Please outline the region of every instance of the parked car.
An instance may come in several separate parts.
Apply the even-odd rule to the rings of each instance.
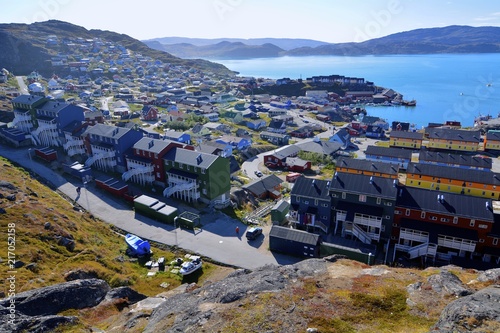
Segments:
[[[262,177],[263,176],[262,172],[257,170],[256,172],[255,170],[255,175],[259,177]]]
[[[255,239],[262,234],[262,228],[258,227],[253,227],[249,229],[248,230],[246,233],[246,238],[249,240],[253,240]]]

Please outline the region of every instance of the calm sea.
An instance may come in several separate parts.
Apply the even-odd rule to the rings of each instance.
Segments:
[[[383,118],[390,122],[395,121],[402,121],[414,124],[419,128],[431,122],[441,123],[449,120],[460,121],[463,126],[473,126],[474,120],[477,116],[490,114],[495,117],[500,113],[500,54],[441,54],[439,55],[409,55],[349,57],[337,56],[288,57],[241,60],[215,60],[232,70],[238,71],[241,75],[276,79],[286,77],[294,79],[311,77],[317,75],[327,75],[336,74],[355,77],[361,77],[380,86],[391,88],[403,94],[404,98],[417,100],[417,107],[367,107],[368,114]]]

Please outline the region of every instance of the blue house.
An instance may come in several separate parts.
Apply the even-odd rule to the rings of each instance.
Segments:
[[[365,136],[369,138],[371,138],[380,139],[385,137],[385,132],[383,128],[375,125],[368,125],[365,132]]]
[[[217,143],[228,144],[232,145],[234,149],[240,150],[244,150],[251,146],[252,142],[252,140],[247,138],[228,135],[225,135],[220,137],[220,138],[216,140]]]
[[[168,130],[164,132],[164,139],[168,139],[174,141],[182,143],[189,144],[191,143],[191,138],[190,134],[182,132],[179,132],[171,130]]]
[[[143,133],[137,130],[101,124],[97,124],[90,127],[82,134],[87,151],[90,156],[85,162],[86,167],[94,166],[101,170],[108,171],[127,172],[125,154],[130,148],[143,137]]]
[[[329,192],[330,181],[308,178],[301,175],[295,182],[290,195],[291,199],[290,204],[290,222],[295,224],[298,229],[313,229],[318,228],[325,232],[329,231],[331,218],[331,200]]]
[[[251,129],[254,130],[258,130],[267,126],[266,121],[263,119],[259,119],[257,120],[251,121],[247,121],[246,126]]]
[[[366,160],[383,162],[392,163],[398,164],[401,168],[406,169],[411,161],[412,155],[412,151],[408,149],[377,146],[369,145],[365,152]]]

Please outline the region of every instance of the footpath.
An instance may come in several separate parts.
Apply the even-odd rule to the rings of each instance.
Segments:
[[[208,257],[215,261],[225,264],[252,270],[267,264],[276,264],[281,265],[292,264],[300,260],[296,258],[270,252],[267,248],[268,241],[259,240],[248,242],[244,236],[247,226],[237,220],[232,219],[226,215],[219,212],[215,212],[201,215],[202,228],[195,231],[182,229],[166,224],[160,223],[149,218],[135,213],[126,202],[119,198],[114,197],[96,188],[93,182],[84,187],[79,179],[66,178],[43,163],[38,161],[34,156],[30,157],[28,148],[13,148],[0,144],[0,155],[31,171],[73,200],[77,198],[77,187],[81,187],[81,192],[77,203],[97,218],[113,225],[129,233],[135,234],[141,238],[172,246],[177,246],[187,251]],[[235,232],[235,227],[239,227],[239,234]]]

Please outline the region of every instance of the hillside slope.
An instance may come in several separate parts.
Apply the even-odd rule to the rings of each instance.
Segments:
[[[57,69],[50,64],[51,57],[65,51],[64,46],[57,47],[48,45],[46,41],[48,36],[53,35],[57,36],[59,40],[80,38],[85,39],[99,38],[104,41],[111,41],[119,44],[135,52],[175,65],[180,65],[223,74],[231,74],[232,72],[222,65],[199,59],[184,60],[162,51],[152,49],[143,43],[127,35],[109,31],[95,30],[88,30],[82,27],[65,22],[54,20],[29,24],[0,24],[0,65],[17,75],[26,75],[35,69],[44,74],[50,75]]]

